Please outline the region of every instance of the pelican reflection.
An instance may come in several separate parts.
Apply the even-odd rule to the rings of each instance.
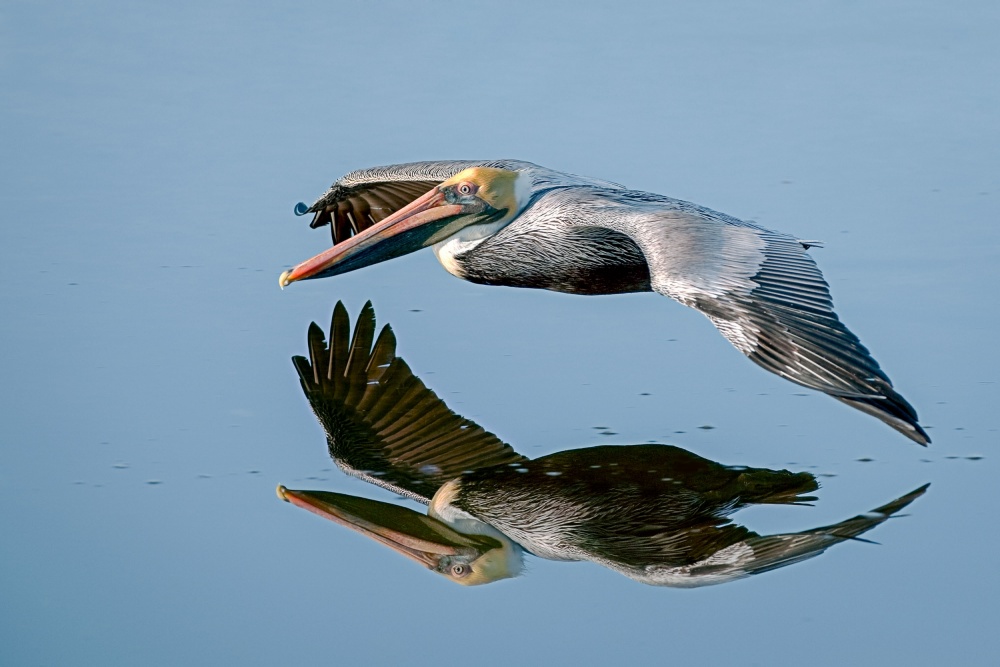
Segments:
[[[693,587],[722,583],[787,565],[818,555],[833,545],[860,536],[903,509],[926,490],[926,485],[871,511],[840,522],[800,532],[762,536],[730,521],[729,515],[750,504],[804,504],[815,499],[816,478],[808,473],[721,465],[677,447],[665,445],[602,446],[562,451],[532,461],[483,428],[451,411],[395,354],[395,336],[388,325],[375,338],[375,316],[370,303],[363,308],[351,338],[347,310],[338,302],[333,314],[328,344],[316,323],[309,326],[309,358],[293,357],[307,399],[326,432],[330,456],[345,472],[429,506],[427,515],[397,505],[338,493],[278,488],[278,497],[365,535],[458,583],[475,586],[520,574],[525,552],[545,559],[596,562],[644,584]]]

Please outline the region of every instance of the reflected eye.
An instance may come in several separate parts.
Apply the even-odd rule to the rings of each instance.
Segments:
[[[456,577],[464,577],[469,571],[469,567],[464,564],[454,564],[451,568],[451,574]]]
[[[477,190],[477,186],[475,184],[468,182],[463,182],[458,185],[456,189],[459,194],[466,196],[474,194]]]

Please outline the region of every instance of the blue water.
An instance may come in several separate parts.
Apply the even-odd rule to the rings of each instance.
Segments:
[[[995,288],[1000,277],[1000,86],[1000,9],[987,2],[955,8],[914,2],[633,4],[317,3],[267,9],[231,3],[114,4],[7,2],[0,10],[0,196],[5,213],[0,240],[0,399],[0,664],[267,664],[310,661],[390,664],[671,662],[705,664],[994,664],[998,651],[996,497],[999,385]],[[532,457],[584,445],[667,442],[724,463],[824,474],[816,507],[749,508],[737,519],[760,533],[802,530],[867,511],[929,481],[930,489],[906,513],[865,535],[881,544],[846,543],[811,561],[723,586],[688,591],[645,587],[595,565],[530,560],[526,576],[478,589],[457,587],[361,537],[277,500],[274,486],[327,489],[392,501],[392,496],[334,470],[288,357],[304,353],[308,322],[326,323],[338,298],[354,316],[367,299],[398,334],[400,355],[448,404]],[[737,353],[701,315],[653,294],[593,298],[480,286],[451,278],[428,251],[336,278],[277,288],[278,273],[328,246],[326,231],[312,231],[291,210],[355,167],[423,159],[512,157],[694,201],[827,246],[812,252],[830,283],[837,310],[916,408],[935,442],[925,450],[861,413],[763,372]]]

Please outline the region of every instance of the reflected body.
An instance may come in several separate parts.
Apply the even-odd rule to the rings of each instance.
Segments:
[[[725,466],[676,447],[664,445],[606,446],[569,450],[530,460],[476,424],[455,414],[395,356],[395,338],[387,326],[374,341],[375,323],[370,303],[362,312],[351,341],[345,308],[337,303],[328,345],[316,324],[309,331],[310,359],[293,358],[309,403],[327,433],[330,456],[344,471],[429,506],[427,515],[387,503],[332,492],[277,489],[280,498],[364,534],[456,582],[469,585],[487,583],[520,574],[525,552],[547,559],[595,562],[645,584],[692,587],[721,583],[798,562],[877,526],[924,492],[925,486],[866,514],[832,525],[796,533],[762,536],[730,521],[728,515],[750,504],[802,504],[815,498],[805,495],[819,488],[814,477],[807,473]]]
[[[296,212],[314,212],[312,227],[330,225],[335,246],[281,274],[282,287],[295,281],[338,275],[432,246],[444,268],[458,277],[482,284],[540,288],[577,294],[605,294],[654,291],[702,312],[738,350],[762,367],[796,383],[823,392],[876,417],[921,445],[930,442],[912,406],[901,396],[861,342],[835,315],[827,283],[806,250],[817,242],[805,241],[690,203],[647,192],[632,191],[614,183],[567,174],[516,160],[419,162],[355,171],[339,180],[309,208],[302,203]]]

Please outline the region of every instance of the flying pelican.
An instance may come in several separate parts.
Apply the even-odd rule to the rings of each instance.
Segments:
[[[332,318],[329,346],[315,323],[308,332],[310,359],[293,357],[307,399],[326,432],[330,456],[345,472],[429,506],[428,516],[396,505],[338,493],[277,488],[280,498],[368,536],[453,581],[470,586],[519,575],[525,551],[545,559],[595,562],[645,584],[690,588],[721,583],[802,561],[880,524],[925,492],[925,486],[866,514],[832,525],[796,533],[761,536],[731,522],[726,516],[751,503],[800,504],[816,498],[803,495],[819,488],[812,474],[723,466],[677,447],[662,445],[604,446],[568,450],[529,460],[476,424],[455,414],[395,356],[395,338],[387,325],[373,345],[375,322],[370,302],[363,310],[349,344],[347,310],[338,302]]]
[[[804,241],[694,204],[651,193],[632,191],[614,183],[557,172],[524,161],[501,160],[420,162],[353,171],[334,183],[312,206],[299,203],[296,214],[315,213],[311,226],[331,225],[334,247],[282,273],[279,284],[345,273],[430,246],[449,273],[476,283],[539,288],[578,294],[605,294],[654,291],[702,312],[735,347],[760,366],[791,381],[825,393],[880,420],[923,446],[931,442],[911,405],[893,389],[892,383],[857,337],[843,325],[834,311],[827,283],[806,250],[817,242]]]

